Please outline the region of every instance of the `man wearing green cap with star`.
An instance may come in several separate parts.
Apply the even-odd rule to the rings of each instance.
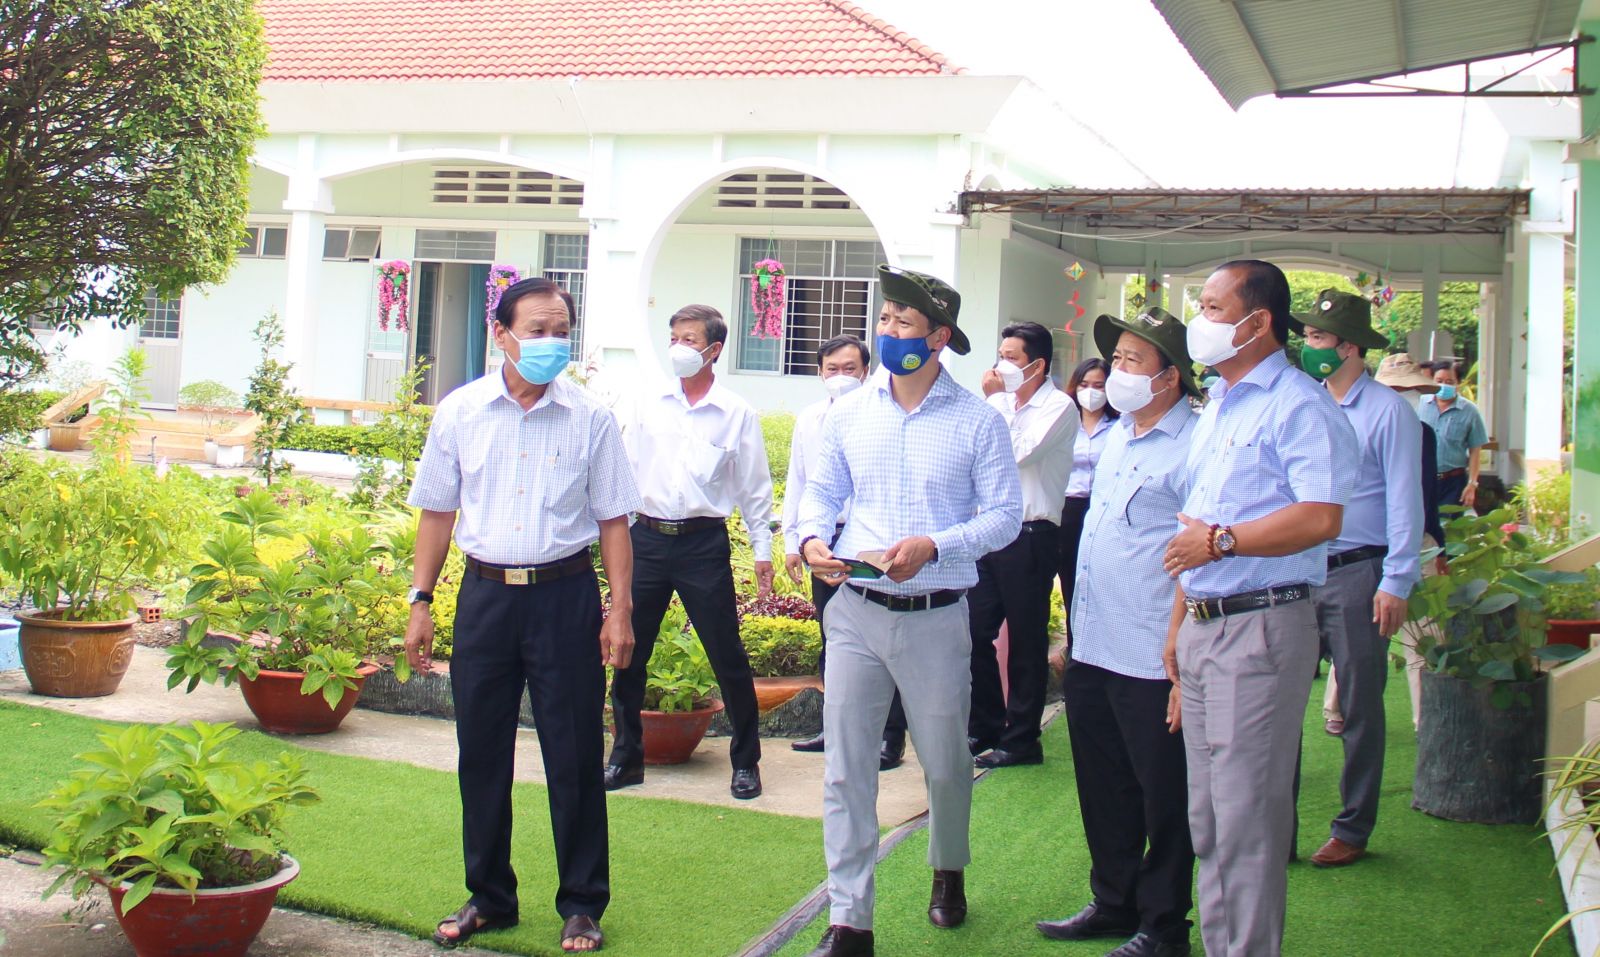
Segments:
[[[1341,533],[1329,546],[1327,579],[1312,594],[1324,654],[1331,657],[1338,680],[1345,762],[1340,783],[1342,809],[1332,822],[1330,839],[1310,859],[1319,867],[1346,866],[1363,857],[1376,822],[1382,779],[1386,729],[1383,694],[1388,668],[1388,642],[1406,618],[1407,597],[1421,575],[1420,549],[1424,520],[1421,474],[1422,426],[1416,414],[1398,393],[1373,381],[1363,360],[1368,349],[1385,349],[1389,340],[1371,327],[1371,303],[1362,296],[1331,289],[1322,291],[1308,313],[1294,318],[1290,323],[1305,339],[1301,367],[1322,381],[1356,433],[1360,452],[1353,489],[1343,514]]]

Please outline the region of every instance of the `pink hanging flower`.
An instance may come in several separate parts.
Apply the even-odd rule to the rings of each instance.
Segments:
[[[391,313],[395,316],[396,329],[403,331],[408,329],[409,282],[411,271],[411,265],[402,259],[382,263],[379,268],[378,294],[379,302],[379,325],[381,330],[388,331]]]
[[[779,260],[768,258],[754,264],[750,285],[751,306],[756,319],[751,331],[752,336],[759,339],[777,339],[782,337],[785,300],[785,268]]]
[[[505,290],[522,279],[519,269],[513,265],[494,264],[490,268],[486,284],[487,293],[485,322],[492,325],[497,306]]]

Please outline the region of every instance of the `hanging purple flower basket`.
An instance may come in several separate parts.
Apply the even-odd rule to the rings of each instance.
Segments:
[[[785,268],[779,260],[768,258],[755,263],[750,283],[751,306],[756,319],[750,335],[759,339],[777,339],[782,337],[785,300]]]
[[[379,325],[381,330],[388,331],[391,314],[393,314],[396,327],[399,331],[406,331],[408,327],[408,304],[411,265],[403,259],[382,263],[379,268],[378,292],[379,302]]]

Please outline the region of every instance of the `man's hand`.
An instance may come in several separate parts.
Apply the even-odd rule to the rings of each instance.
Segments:
[[[427,673],[431,667],[432,647],[435,635],[435,627],[431,614],[431,609],[428,603],[419,601],[411,604],[404,642],[405,655],[412,670],[417,673]]]
[[[1170,631],[1163,649],[1162,658],[1168,679],[1172,684],[1167,708],[1166,719],[1170,733],[1178,733],[1181,729],[1181,689],[1176,648],[1177,637],[1175,631]]]
[[[797,585],[802,585],[805,566],[804,559],[797,553],[788,553],[785,557],[785,568],[790,580]]]
[[[1475,499],[1477,487],[1475,483],[1469,482],[1464,488],[1460,498],[1460,504],[1468,509],[1474,509],[1475,505]]]
[[[904,582],[915,576],[927,563],[933,560],[938,550],[932,539],[926,536],[914,536],[895,543],[884,551],[884,561],[888,564],[884,574],[894,582]]]
[[[1448,568],[1448,559],[1442,550],[1434,559],[1434,565],[1435,573],[1439,575],[1447,574]]]
[[[1209,547],[1211,532],[1210,526],[1206,523],[1190,517],[1180,512],[1177,517],[1183,527],[1169,543],[1164,556],[1164,570],[1175,579],[1181,572],[1207,564],[1215,560]]]
[[[1166,715],[1166,722],[1170,733],[1178,733],[1182,730],[1181,700],[1182,702],[1181,687],[1175,683],[1170,689]]]
[[[755,567],[758,589],[758,599],[763,599],[771,595],[774,577],[774,567],[772,561],[755,561]]]
[[[625,669],[631,662],[635,641],[631,623],[632,608],[613,606],[610,613],[603,624],[600,633],[600,641],[603,663],[616,669]]]
[[[812,573],[827,584],[837,585],[842,583],[848,578],[849,566],[836,559],[826,542],[819,538],[811,538],[802,547],[802,556]]]
[[[1004,391],[1003,380],[996,369],[990,368],[983,373],[980,380],[980,387],[985,397]]]
[[[1379,589],[1375,594],[1373,602],[1373,622],[1377,624],[1380,636],[1386,639],[1392,637],[1405,621],[1407,613],[1407,604],[1406,600]]]

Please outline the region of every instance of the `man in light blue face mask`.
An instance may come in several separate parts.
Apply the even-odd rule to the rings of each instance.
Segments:
[[[1461,364],[1453,360],[1441,360],[1426,365],[1440,389],[1434,396],[1423,396],[1419,410],[1422,422],[1435,430],[1437,437],[1438,490],[1440,505],[1462,505],[1469,509],[1474,507],[1481,463],[1481,452],[1489,439],[1481,413],[1473,403],[1458,394],[1458,387],[1463,370]]]

